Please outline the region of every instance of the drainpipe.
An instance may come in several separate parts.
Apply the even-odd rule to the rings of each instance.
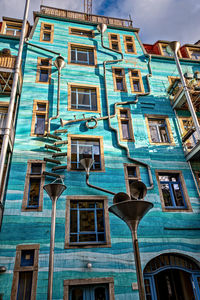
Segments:
[[[147,168],[148,173],[149,177],[150,186],[146,189],[150,190],[154,188],[154,187],[151,170],[149,165],[145,163],[138,160],[134,159],[130,156],[130,153],[128,147],[124,145],[120,144],[118,134],[118,130],[115,128],[111,126],[110,117],[109,107],[108,100],[107,90],[106,73],[106,64],[110,63],[114,63],[123,61],[124,58],[123,53],[120,52],[116,50],[111,49],[105,46],[104,45],[103,38],[103,34],[107,28],[105,24],[99,24],[97,29],[101,32],[101,43],[103,48],[117,53],[121,55],[122,58],[117,60],[112,60],[104,61],[103,64],[104,76],[105,94],[107,110],[108,118],[108,124],[110,129],[114,131],[115,131],[117,140],[117,145],[126,150],[127,156],[128,159],[135,163],[142,165]],[[145,96],[150,94],[150,85],[148,79],[148,77],[152,76],[151,69],[151,67],[150,69],[150,74],[147,75],[147,79],[149,90],[149,92],[143,94],[140,96]],[[150,65],[151,58],[149,55],[149,62],[148,66],[150,67]],[[137,101],[137,96],[136,99]]]
[[[58,79],[57,96],[57,115],[55,116],[51,116],[53,117],[49,118],[48,127],[48,133],[50,133],[50,126],[51,120],[56,119],[59,117],[60,111],[60,85],[61,71],[63,67],[64,69],[65,64],[64,59],[60,54],[56,59],[54,64],[58,70]]]
[[[26,0],[25,8],[24,11],[24,15],[21,34],[19,46],[18,54],[15,67],[14,76],[13,80],[11,93],[6,122],[6,126],[2,144],[0,159],[0,186],[2,185],[3,179],[3,171],[9,144],[9,138],[12,128],[13,113],[14,111],[15,101],[19,76],[20,69],[22,58],[22,54],[26,29],[28,14],[30,0]]]

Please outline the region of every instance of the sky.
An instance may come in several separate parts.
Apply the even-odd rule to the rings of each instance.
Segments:
[[[159,40],[166,40],[171,41],[176,40],[180,41],[182,45],[187,43],[192,44],[200,39],[200,0],[93,0],[93,14],[103,15],[113,17],[129,19],[129,15],[132,18],[134,27],[140,28],[140,37],[143,43],[148,43],[152,44]],[[29,17],[30,23],[33,24],[33,11],[39,11],[41,4],[64,9],[82,11],[83,13],[84,7],[84,0],[30,0]],[[18,18],[23,18],[23,15],[25,0],[0,0],[0,20],[2,16]]]

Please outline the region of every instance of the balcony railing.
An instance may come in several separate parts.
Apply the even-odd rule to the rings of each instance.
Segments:
[[[89,15],[85,13],[72,11],[60,9],[55,8],[41,5],[40,8],[40,12],[43,14],[49,15],[57,17],[67,18],[70,19],[74,19],[82,21],[89,21],[95,23],[104,23],[108,25],[124,27],[132,27],[132,20],[122,19],[115,18],[102,16],[96,15]]]
[[[0,68],[13,69],[14,69],[16,61],[16,56],[9,56],[11,57],[5,56],[0,56]]]

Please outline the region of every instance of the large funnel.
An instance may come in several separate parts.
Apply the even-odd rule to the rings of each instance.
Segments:
[[[130,193],[132,198],[135,199],[139,199],[139,200],[144,198],[146,196],[147,192],[147,188],[145,184],[141,181],[137,180],[139,181],[132,182],[130,185]]]
[[[60,70],[65,66],[65,62],[63,57],[60,55],[56,58],[56,59],[54,63],[54,64],[58,70]]]
[[[177,53],[180,47],[180,42],[176,41],[172,41],[169,45],[169,46],[174,53]]]
[[[97,29],[101,34],[105,34],[104,33],[107,29],[107,25],[103,23],[101,23],[97,25]]]
[[[87,174],[89,174],[89,172],[94,162],[95,161],[91,158],[83,158],[85,159],[81,159],[80,162],[81,164],[84,168]]]
[[[52,201],[56,201],[67,187],[63,184],[57,183],[50,183],[52,184],[48,184],[43,187],[43,188],[47,193]]]

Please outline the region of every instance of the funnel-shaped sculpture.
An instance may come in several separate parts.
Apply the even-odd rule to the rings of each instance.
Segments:
[[[147,188],[145,184],[141,181],[137,180],[139,181],[132,182],[130,185],[130,193],[132,198],[135,199],[142,199],[146,196],[147,192]]]
[[[56,58],[56,59],[54,63],[55,67],[59,70],[60,70],[65,66],[65,62],[63,57],[60,55]]]
[[[115,204],[126,201],[131,200],[129,195],[123,192],[120,192],[116,194],[113,199],[113,203]]]
[[[172,41],[169,45],[169,46],[174,53],[177,53],[180,47],[180,42],[176,41]]]
[[[48,184],[43,187],[43,188],[47,193],[52,201],[54,201],[58,199],[63,192],[67,187],[63,184],[57,183],[50,183],[52,184]]]
[[[90,170],[94,162],[95,161],[91,158],[83,158],[85,159],[81,159],[80,162],[81,164],[84,168],[87,174],[89,175]]]
[[[133,243],[135,262],[136,271],[139,291],[140,300],[145,300],[145,291],[143,278],[142,271],[140,256],[138,242],[137,234],[137,230],[139,223],[141,220],[145,215],[153,206],[153,204],[147,201],[141,200],[131,200],[125,201],[123,200],[127,197],[124,197],[124,193],[118,193],[117,195],[117,199],[118,203],[114,204],[108,210],[124,221],[129,227],[131,231]],[[113,200],[113,202],[116,202],[115,197],[116,199],[116,195]],[[120,201],[120,194],[121,194],[122,198]]]
[[[104,33],[107,29],[107,25],[103,23],[101,23],[97,25],[97,29],[101,34],[105,34]]]

